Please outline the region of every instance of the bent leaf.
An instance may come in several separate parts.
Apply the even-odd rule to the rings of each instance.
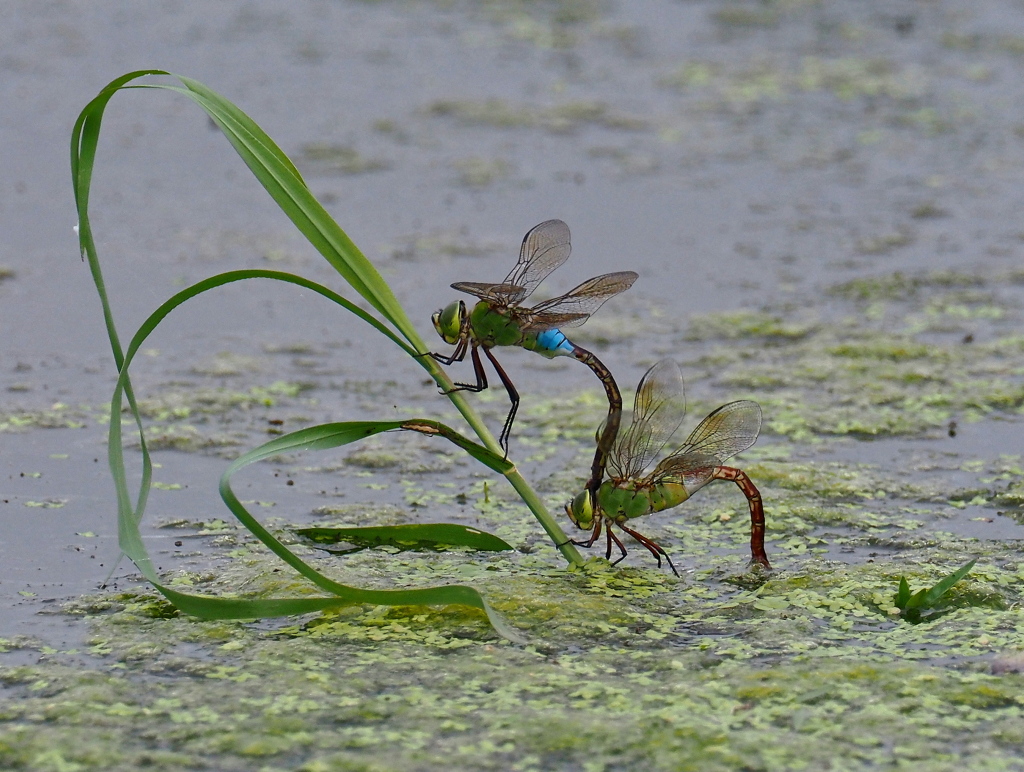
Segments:
[[[358,549],[382,546],[391,546],[403,550],[432,549],[461,546],[481,551],[506,551],[514,548],[497,536],[464,525],[444,523],[428,524],[407,524],[388,526],[338,528],[322,527],[296,529],[295,532],[319,545],[345,543],[353,544]]]
[[[472,441],[445,425],[437,421],[422,419],[413,419],[402,422],[401,429],[413,431],[431,436],[442,436],[465,450],[474,458],[493,470],[503,474],[507,474],[515,470],[515,466],[504,457],[493,452],[487,448]]]
[[[894,600],[894,605],[911,621],[920,620],[920,611],[934,608],[938,601],[958,582],[966,576],[975,565],[977,558],[970,561],[938,582],[930,588],[922,589],[912,594],[905,577],[901,577],[899,587]]]
[[[385,605],[438,605],[456,604],[473,606],[484,610],[496,631],[508,639],[519,642],[523,640],[487,603],[477,590],[463,584],[411,590],[368,590],[341,584],[322,574],[293,553],[246,510],[231,488],[230,481],[234,474],[257,461],[288,451],[332,449],[382,432],[405,428],[405,422],[391,421],[359,421],[324,424],[296,431],[269,441],[237,458],[220,477],[220,497],[240,522],[281,559],[312,583],[349,603],[371,603]],[[449,428],[436,422],[416,421],[437,426],[439,434],[473,444]]]
[[[414,327],[388,285],[376,269],[315,198],[290,159],[247,114],[231,102],[196,80],[167,72],[153,71],[145,74],[159,74],[177,78],[185,88],[161,84],[146,84],[129,87],[171,90],[188,97],[201,107],[217,125],[242,159],[282,210],[310,242],[359,294],[400,331],[403,336],[419,350],[426,350]]]

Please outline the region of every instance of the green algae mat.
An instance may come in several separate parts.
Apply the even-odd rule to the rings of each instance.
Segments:
[[[327,555],[280,518],[268,527],[300,557],[337,581],[383,589],[463,582],[480,590],[527,642],[516,644],[497,636],[482,611],[465,607],[353,605],[282,621],[204,621],[184,615],[153,591],[106,592],[66,604],[61,613],[81,618],[89,631],[85,647],[63,652],[26,638],[4,640],[4,649],[24,663],[4,666],[0,760],[10,769],[390,770],[395,769],[771,770],[780,769],[1020,769],[1024,734],[1024,620],[1022,616],[1024,477],[1021,456],[985,452],[984,434],[1020,427],[1024,342],[1016,330],[1024,275],[930,273],[834,285],[814,319],[783,309],[698,316],[665,332],[666,342],[701,352],[684,365],[689,374],[765,405],[766,437],[742,459],[765,498],[772,574],[747,570],[745,503],[730,486],[714,486],[686,506],[649,519],[650,532],[673,552],[682,579],[637,558],[615,568],[598,558],[566,569],[511,488],[494,485],[452,455],[440,464],[429,440],[391,442],[350,454],[347,478],[387,493],[394,505],[323,507],[315,514],[323,528],[393,524],[416,519],[418,511],[472,511],[474,523],[516,548],[511,553],[384,545],[339,557]],[[162,581],[184,593],[273,597],[314,593],[237,523],[181,521],[167,524],[196,545],[205,569],[172,571]],[[527,405],[517,441],[546,461],[552,442],[567,443],[575,454],[538,486],[550,507],[557,507],[587,464],[598,392]],[[931,586],[972,559],[977,563],[916,623],[898,607],[901,582],[914,591]],[[287,456],[276,463],[295,478],[339,472]],[[188,426],[194,412],[151,410],[156,425]],[[964,332],[986,319],[983,341]],[[298,396],[282,390],[281,405]],[[239,410],[227,399],[219,411]]]

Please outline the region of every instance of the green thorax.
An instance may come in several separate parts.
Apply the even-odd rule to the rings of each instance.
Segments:
[[[479,301],[470,312],[469,320],[473,336],[481,345],[488,347],[497,346],[514,346],[521,345],[525,337],[524,333],[512,317],[508,309],[495,309],[486,301]]]
[[[617,481],[607,480],[599,487],[597,495],[598,505],[605,515],[615,521],[622,522],[673,507],[689,499],[689,493],[683,485],[676,483],[644,484],[634,480]]]

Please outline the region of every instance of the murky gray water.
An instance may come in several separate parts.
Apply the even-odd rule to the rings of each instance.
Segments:
[[[822,293],[826,286],[866,276],[951,267],[993,275],[1020,267],[1024,98],[1019,45],[1024,15],[1010,3],[834,3],[786,8],[667,2],[563,5],[564,22],[552,25],[547,5],[334,2],[185,4],[18,2],[8,7],[0,37],[0,267],[14,273],[0,282],[0,404],[7,413],[81,406],[74,428],[26,428],[0,434],[0,601],[5,605],[0,632],[30,630],[41,604],[96,588],[117,559],[114,506],[106,463],[102,406],[113,384],[113,368],[92,283],[77,251],[66,145],[78,110],[110,79],[134,68],[161,67],[199,79],[239,103],[299,162],[314,191],[380,269],[426,336],[431,312],[453,298],[452,280],[499,281],[512,265],[523,232],[545,218],[560,217],[573,228],[573,257],[544,288],[553,295],[605,270],[634,269],[642,275],[605,328],[597,316],[584,330],[610,335],[636,309],[634,328],[604,356],[623,384],[633,384],[651,360],[666,354],[692,361],[702,350],[679,336],[691,314],[769,306],[793,318],[830,319],[852,311]],[[106,118],[92,206],[99,249],[124,337],[170,293],[213,272],[252,266],[294,270],[337,287],[340,283],[276,210],[221,137],[189,101],[162,93],[136,92],[117,96]],[[303,382],[313,385],[316,400],[287,407],[288,421],[389,417],[410,401],[422,412],[444,408],[414,364],[402,361],[350,319],[298,290],[251,281],[197,301],[158,332],[137,365],[139,390]],[[914,449],[959,458],[1021,453],[1020,423],[993,420],[963,426],[957,438],[840,443],[821,457],[896,467]],[[218,517],[209,457],[170,454],[174,479],[192,486],[166,505],[154,494],[154,516]],[[524,394],[550,395],[593,386],[583,368],[555,366],[517,351],[506,356]],[[967,533],[1020,539],[1021,528],[1004,518]],[[209,364],[220,351],[247,358],[232,371]],[[245,421],[228,453],[259,437]],[[714,400],[713,380],[695,377],[694,394]],[[155,555],[171,537],[153,529]],[[1005,286],[1002,298],[1022,298],[1021,287]],[[983,339],[990,319],[970,326]],[[1020,317],[995,322],[1005,333]],[[500,396],[486,408],[498,416]]]

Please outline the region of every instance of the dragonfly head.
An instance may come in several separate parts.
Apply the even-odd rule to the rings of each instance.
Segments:
[[[584,491],[575,496],[571,503],[566,505],[566,513],[570,520],[581,529],[587,530],[592,527],[594,516],[594,511],[589,490]]]
[[[456,344],[460,336],[467,313],[465,301],[459,300],[453,302],[441,310],[434,313],[431,318],[434,328],[443,340],[449,344]]]

